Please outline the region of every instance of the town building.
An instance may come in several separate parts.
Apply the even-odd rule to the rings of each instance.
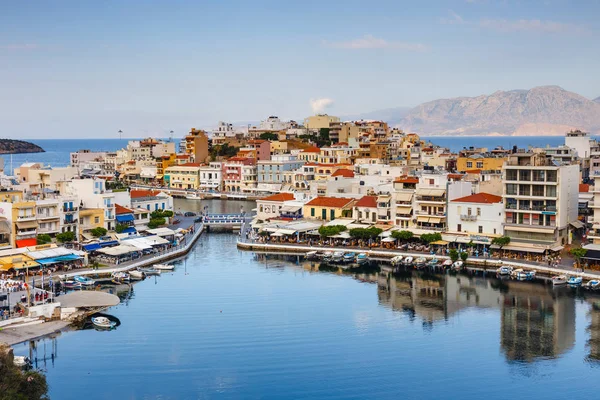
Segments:
[[[192,128],[188,134],[185,138],[186,144],[185,153],[192,157],[194,162],[199,163],[206,162],[209,156],[208,147],[208,138],[205,131]]]
[[[165,171],[165,182],[169,181],[169,187],[173,189],[198,190],[200,186],[200,163],[187,163],[168,167]]]
[[[473,243],[490,245],[493,238],[499,237],[503,235],[503,222],[504,205],[502,196],[499,196],[487,193],[477,193],[449,201],[447,214],[448,226],[447,232],[456,235],[455,241],[465,243],[473,242]]]
[[[295,198],[293,194],[291,193],[282,192],[265,197],[257,200],[257,214],[256,218],[261,221],[268,221],[275,218],[279,218],[280,214],[285,202],[289,201],[293,201]]]
[[[352,209],[355,200],[347,198],[329,197],[317,197],[305,204],[303,208],[303,214],[305,218],[316,219],[326,221],[331,221],[339,218],[352,216]]]
[[[329,129],[331,123],[339,123],[340,119],[334,116],[330,116],[326,114],[317,114],[309,117],[304,120],[304,125],[307,129],[312,130]]]

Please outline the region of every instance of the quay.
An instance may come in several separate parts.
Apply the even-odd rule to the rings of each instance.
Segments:
[[[425,253],[405,252],[396,250],[374,249],[351,248],[347,247],[330,247],[287,244],[255,243],[241,241],[237,241],[237,247],[241,250],[273,254],[290,254],[301,255],[311,251],[340,251],[360,253],[365,253],[371,258],[385,260],[389,260],[395,256],[399,256],[423,257],[428,260],[435,258],[443,261],[451,258],[444,255],[434,255]],[[489,258],[469,257],[466,263],[466,269],[473,270],[494,271],[501,266],[507,266],[517,269],[522,269],[525,271],[535,271],[539,274],[550,276],[563,275],[579,276],[587,280],[599,280],[600,274],[596,273],[569,271],[560,268],[548,267],[543,265],[503,259]]]

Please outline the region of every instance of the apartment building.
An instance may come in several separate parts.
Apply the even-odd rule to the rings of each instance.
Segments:
[[[279,218],[285,202],[292,201],[294,200],[294,195],[291,193],[282,192],[265,197],[257,200],[257,219],[263,221],[267,221],[274,218]]]
[[[304,120],[304,125],[307,129],[314,130],[318,130],[330,127],[330,124],[335,123],[339,123],[340,121],[339,117],[331,116],[324,114],[318,114],[309,117]]]
[[[4,202],[0,203],[0,215],[5,223],[1,224],[2,241],[0,245],[3,245],[8,248],[6,240],[10,240],[10,247],[20,248],[21,247],[34,246],[37,244],[38,226],[36,215],[36,201],[18,201],[13,203],[9,202]]]
[[[395,225],[403,229],[407,229],[415,226],[416,219],[414,217],[415,212],[414,205],[416,186],[419,182],[419,178],[415,176],[410,176],[404,175],[395,179],[393,183],[393,194],[395,201]]]
[[[106,189],[106,182],[102,179],[74,179],[68,184],[67,196],[73,196],[70,201],[65,200],[61,209],[64,219],[64,228],[73,227],[72,221],[78,220],[78,208],[101,208],[104,212],[104,228],[108,230],[113,230],[115,226],[115,194]],[[78,203],[73,199],[79,199]]]
[[[185,153],[193,158],[194,162],[198,163],[202,163],[206,161],[209,155],[208,150],[208,138],[205,131],[192,128],[188,134],[185,138]]]
[[[559,251],[569,240],[569,224],[573,224],[577,221],[578,201],[579,166],[575,164],[571,165],[559,165],[544,153],[516,153],[511,155],[503,167],[505,216],[504,229],[506,235],[511,237],[511,246],[519,246],[527,251],[541,253],[547,250]]]
[[[173,198],[168,194],[159,190],[133,190],[129,191],[131,207],[135,210],[142,209],[151,211],[164,210],[173,210]]]
[[[337,219],[337,218],[348,217],[352,215],[352,211],[355,200],[349,198],[327,197],[317,197],[304,205],[303,210],[303,214],[305,218],[319,219],[325,221],[331,221]]]
[[[450,200],[448,204],[447,220],[448,222],[447,233],[457,235],[455,241],[466,243],[472,241],[478,244],[490,244],[494,237],[502,236],[504,231],[503,224],[504,205],[502,196],[486,193],[479,193]]]
[[[211,190],[218,191],[222,190],[223,174],[222,175],[223,169],[222,163],[218,162],[212,162],[206,166],[201,166],[199,171],[200,175],[200,190]]]
[[[200,186],[200,163],[187,163],[168,167],[165,171],[165,182],[169,182],[169,187],[173,189],[198,190]]]
[[[38,225],[38,234],[47,234],[54,237],[56,234],[61,233],[61,213],[59,209],[62,205],[61,201],[57,198],[45,199],[36,200],[36,217]]]
[[[89,232],[92,230],[99,227],[104,227],[104,210],[101,208],[79,208],[79,228],[80,236],[81,240],[90,240],[95,237]]]
[[[294,171],[300,168],[304,165],[304,161],[298,159],[297,157],[289,155],[283,156],[274,156],[272,160],[257,162],[257,185],[258,189],[268,191],[279,191],[283,183],[285,182],[284,177],[285,172]]]

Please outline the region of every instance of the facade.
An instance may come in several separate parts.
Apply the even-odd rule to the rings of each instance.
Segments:
[[[79,213],[79,226],[80,236],[81,240],[89,240],[94,238],[90,231],[96,228],[100,227],[104,228],[104,210],[101,208],[80,208]]]
[[[200,190],[208,190],[221,191],[223,179],[222,174],[222,164],[219,162],[213,162],[206,166],[201,166],[199,171],[200,175]]]
[[[329,128],[331,123],[339,123],[340,119],[334,116],[330,116],[326,114],[316,114],[318,115],[311,116],[305,119],[304,126],[308,129],[313,130],[317,130],[325,128]]]
[[[68,195],[80,200],[77,207],[90,208],[100,208],[104,210],[104,228],[108,230],[113,230],[115,226],[115,194],[106,189],[105,181],[101,179],[73,179],[68,186]],[[70,201],[69,200],[65,213],[65,221],[70,221],[76,219],[77,213],[70,209],[76,210],[76,204],[73,200],[73,207],[69,207]],[[70,222],[64,225],[72,227]],[[67,214],[73,216],[70,218],[66,218]]]
[[[501,171],[506,158],[504,157],[493,156],[489,154],[472,154],[458,157],[456,161],[456,171],[462,173],[474,170],[491,171]]]
[[[194,162],[199,163],[205,162],[209,156],[208,149],[208,138],[205,131],[192,128],[189,133],[185,138],[186,144],[185,153],[193,157]]]
[[[143,209],[150,211],[165,210],[169,210],[173,211],[173,198],[167,193],[157,190],[131,190],[129,194],[131,199],[131,206],[134,210]]]
[[[285,202],[294,200],[294,195],[291,193],[287,193],[283,192],[265,197],[257,200],[257,219],[263,221],[267,221],[274,218],[279,218],[283,207]]]
[[[325,221],[331,221],[340,218],[350,216],[352,215],[352,208],[354,201],[354,199],[333,197],[317,197],[304,205],[303,210],[303,214],[305,218],[317,219]]]
[[[368,195],[361,198],[354,204],[352,217],[360,223],[364,223],[375,224],[377,221],[377,196],[368,196]]]
[[[472,240],[479,243],[490,244],[492,239],[503,235],[503,225],[502,223],[504,210],[503,197],[486,193],[478,193],[449,201],[448,208],[448,227],[447,232],[461,236],[466,238],[465,242]]]
[[[165,173],[168,177],[169,187],[173,189],[198,190],[200,186],[200,163],[186,163],[181,165],[172,166],[166,169]]]

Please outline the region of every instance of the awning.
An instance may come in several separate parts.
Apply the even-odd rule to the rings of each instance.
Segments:
[[[421,222],[425,223],[430,221],[428,220],[431,219],[427,216],[417,216],[417,222]]]
[[[83,249],[88,252],[94,251],[103,247],[98,243],[93,243],[91,244],[90,244],[82,246]]]
[[[273,233],[269,236],[274,237],[280,237],[284,235],[285,234],[278,232],[274,232],[276,233]]]
[[[120,215],[116,215],[116,220],[119,222],[130,222],[134,221],[134,216],[131,214],[124,214]]]
[[[349,239],[350,239],[350,235],[349,233],[344,231],[345,232],[341,232],[333,236],[330,237],[332,238]]]
[[[556,245],[558,246],[555,246],[551,248],[550,249],[550,250],[555,252],[560,251],[565,247],[561,245]]]
[[[397,213],[400,214],[410,214],[412,210],[412,207],[397,207]]]
[[[302,209],[302,206],[283,206],[280,210],[280,212],[283,212],[294,213]]]
[[[382,239],[381,242],[395,242],[396,240],[395,238],[391,237],[386,237]]]
[[[505,230],[514,231],[526,232],[535,233],[544,233],[549,234],[553,233],[555,227],[539,228],[532,226],[526,226],[520,225],[518,226],[505,226]]]
[[[408,192],[410,193],[397,193],[396,197],[396,201],[404,202],[408,202],[412,200],[413,194],[413,192]]]
[[[113,256],[119,256],[121,255],[139,251],[139,249],[135,247],[127,245],[119,245],[119,246],[103,249],[98,250],[98,252]]]
[[[0,233],[9,233],[11,232],[11,228],[9,222],[6,220],[1,220],[0,223]]]
[[[537,253],[543,253],[545,250],[545,248],[535,247],[524,247],[507,245],[507,246],[502,247],[502,250],[518,251],[522,252]],[[491,245],[490,247],[494,249],[495,248],[499,248],[499,246],[495,245]]]
[[[584,226],[584,225],[581,221],[577,220],[573,220],[575,221],[569,222],[569,223],[571,226],[577,229],[583,228]]]
[[[109,241],[101,242],[99,244],[102,248],[112,246],[118,245],[119,243],[118,241],[114,240],[113,241]]]
[[[450,242],[448,242],[444,240],[437,240],[439,241],[435,241],[430,244],[437,245],[446,245]]]
[[[35,221],[24,221],[22,222],[16,222],[17,228],[20,229],[26,229],[37,228],[38,226],[37,222]]]
[[[57,263],[61,262],[65,262],[78,260],[82,257],[72,254],[71,255],[67,255],[36,260],[36,263],[37,262],[43,265],[48,265]]]
[[[442,221],[442,217],[430,217],[429,220],[430,223],[440,223]]]
[[[166,228],[162,227],[164,228],[149,229],[147,232],[151,234],[163,237],[164,236],[171,236],[175,234],[176,233],[172,230],[168,228]]]
[[[121,233],[137,233],[136,228],[134,227],[128,227],[124,229]]]
[[[440,188],[420,188],[422,189],[417,189],[416,194],[420,196],[427,196],[440,197],[444,195],[446,191],[446,189]]]

